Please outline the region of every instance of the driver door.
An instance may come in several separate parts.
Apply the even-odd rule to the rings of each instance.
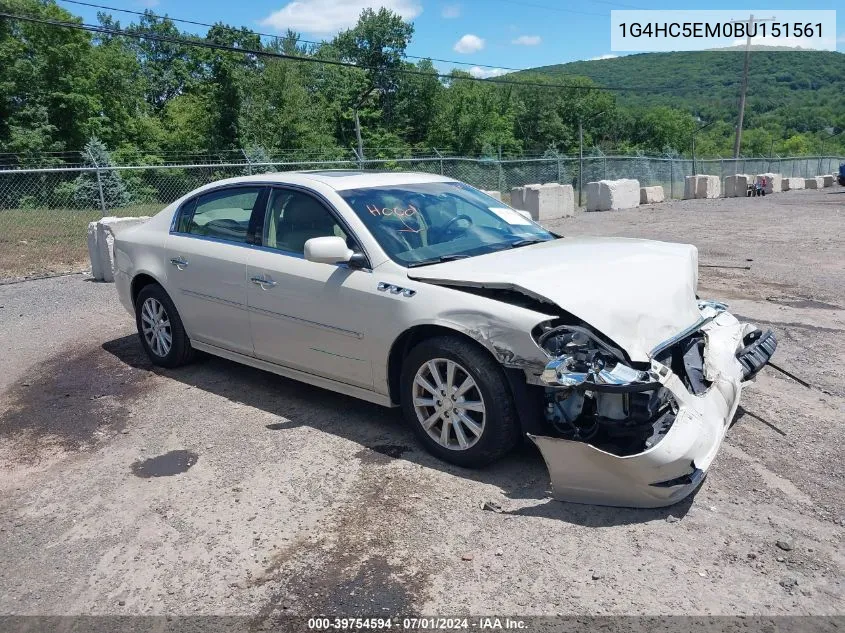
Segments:
[[[309,193],[294,189],[272,188],[260,228],[261,248],[252,249],[247,273],[251,328],[255,356],[277,364],[369,389],[373,387],[372,361],[367,332],[374,316],[370,311],[374,283],[371,271],[348,268],[345,264],[335,265],[311,262],[304,259],[304,244],[310,238],[335,235],[345,238],[353,249],[357,246],[331,210]]]

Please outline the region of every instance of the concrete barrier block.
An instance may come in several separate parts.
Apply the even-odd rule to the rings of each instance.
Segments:
[[[753,176],[745,174],[737,174],[726,177],[724,183],[724,193],[725,197],[746,197],[748,185],[753,184],[754,180]]]
[[[570,185],[562,185],[555,183],[537,184],[528,185],[524,188],[523,195],[524,210],[528,211],[533,219],[537,221],[551,219],[574,216],[575,212],[574,199],[574,188]]]
[[[587,194],[587,211],[599,211],[632,208],[640,206],[640,188],[639,181],[632,179],[621,179],[619,180],[604,180],[588,183]]]
[[[789,177],[783,179],[782,184],[782,191],[799,190],[805,189],[805,179],[796,177]]]
[[[94,275],[95,279],[107,282],[114,282],[114,252],[113,248],[115,237],[126,230],[150,220],[148,215],[140,217],[105,217],[96,222],[96,249],[100,276]],[[94,270],[93,257],[92,258],[92,275]]]
[[[823,181],[823,186],[826,187],[832,187],[835,181],[835,179],[833,175],[824,175],[823,177],[822,175]]]
[[[500,201],[502,200],[502,196],[501,192],[498,191],[482,190],[482,194],[483,193],[495,199]]]
[[[778,193],[782,191],[782,175],[773,173],[764,173],[756,176],[756,181],[761,183],[764,177],[766,181],[766,185],[764,188],[765,194]]]
[[[698,177],[696,185],[696,198],[703,199],[710,199],[719,198],[721,195],[721,182],[719,176],[702,175]]]
[[[87,227],[87,243],[92,277],[96,280],[103,281],[102,259],[98,247],[98,234],[97,221],[91,221]]]
[[[718,176],[701,175],[685,176],[684,199],[694,199],[717,198],[721,196],[721,182]]]
[[[640,187],[640,204],[651,204],[660,203],[665,200],[664,190],[662,186],[653,186],[649,187]]]
[[[511,189],[511,201],[510,206],[514,208],[523,210],[525,209],[524,202],[524,195],[525,187],[515,187]]]
[[[824,179],[820,176],[805,178],[805,189],[820,189],[824,187]]]
[[[683,199],[694,199],[696,196],[697,188],[698,176],[686,176],[684,180],[684,192]]]

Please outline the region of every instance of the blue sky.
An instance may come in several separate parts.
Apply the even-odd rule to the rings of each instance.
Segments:
[[[408,54],[465,62],[462,67],[480,76],[498,74],[496,69],[533,67],[583,59],[599,58],[610,54],[610,10],[615,9],[647,9],[656,10],[701,9],[702,4],[677,0],[583,0],[576,2],[541,0],[252,0],[246,3],[227,0],[89,0],[96,3],[136,11],[146,8],[175,17],[210,23],[220,21],[269,33],[283,33],[288,26],[300,32],[305,39],[318,40],[329,38],[342,29],[351,26],[364,6],[385,6],[413,21],[417,30]],[[766,2],[764,9],[749,3],[749,11],[756,8],[758,15],[771,13],[772,9],[836,9],[839,3],[832,0],[798,1]],[[61,5],[88,22],[95,22],[97,9],[72,4],[58,0]],[[706,4],[707,9],[741,9],[735,1],[716,0]],[[845,52],[845,16],[838,17],[837,48]],[[114,13],[125,25],[133,16]],[[182,24],[183,30],[200,31],[204,29]],[[437,62],[439,69],[448,70],[453,65]]]

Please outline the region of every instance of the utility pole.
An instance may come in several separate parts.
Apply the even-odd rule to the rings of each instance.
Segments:
[[[579,187],[578,202],[579,208],[582,204],[583,180],[583,124],[584,120],[583,117],[579,117]],[[587,122],[602,115],[606,112],[602,111],[587,118]]]
[[[751,43],[752,35],[751,30],[752,26],[759,22],[775,21],[775,18],[767,19],[755,19],[752,13],[746,23],[746,46],[744,56],[743,72],[742,77],[738,119],[736,129],[734,148],[734,159],[739,158],[741,147],[741,141],[746,101],[750,61]],[[734,21],[731,23],[743,23],[740,21],[738,22]],[[756,27],[753,32],[756,36]]]
[[[692,167],[693,175],[697,175],[696,162],[696,153],[695,142],[696,134],[700,131],[714,124],[716,122],[715,120],[698,127],[693,130],[691,143],[692,147]]]
[[[583,178],[583,122],[581,118],[579,118],[579,182],[578,207],[582,206]]]

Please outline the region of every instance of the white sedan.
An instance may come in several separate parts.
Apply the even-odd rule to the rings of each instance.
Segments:
[[[664,506],[684,498],[698,486],[717,451],[735,413],[743,386],[766,364],[777,346],[773,334],[739,322],[719,303],[697,299],[697,250],[694,246],[632,239],[570,238],[553,234],[503,203],[463,183],[433,174],[316,171],[257,175],[211,183],[179,199],[143,225],[121,234],[115,241],[116,284],[121,301],[135,317],[142,345],[155,365],[177,368],[199,350],[386,406],[402,406],[405,419],[428,450],[441,459],[467,468],[485,465],[509,452],[526,434],[537,444],[549,468],[556,499],[626,506]]]

